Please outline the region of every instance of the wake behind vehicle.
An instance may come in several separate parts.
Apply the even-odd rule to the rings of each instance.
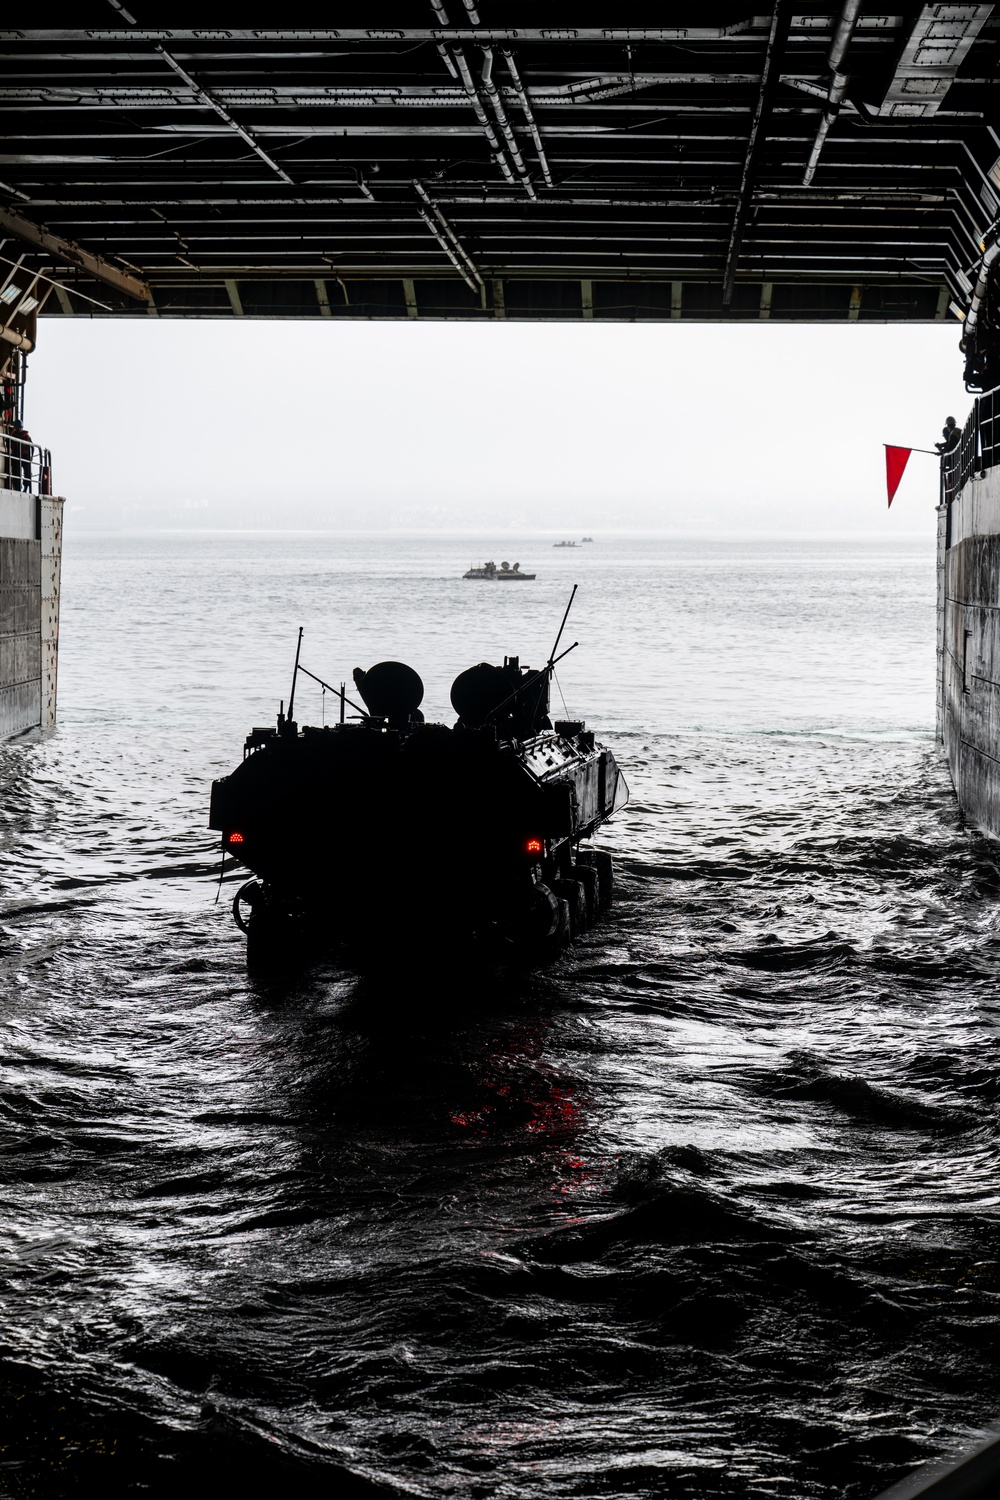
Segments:
[[[299,728],[293,718],[295,677],[301,672],[322,682],[296,661],[288,714],[279,713],[276,727],[255,728],[247,738],[241,765],[213,784],[210,826],[221,833],[223,850],[254,873],[233,901],[234,918],[247,935],[250,961],[289,962],[305,953],[340,946],[359,968],[392,959],[405,965],[476,951],[532,965],[550,960],[612,903],[613,873],[609,854],[580,848],[627,798],[627,788],[611,752],[599,746],[582,721],[549,721],[549,689],[559,638],[545,667],[534,671],[508,656],[501,667],[481,662],[458,675],[450,698],[459,718],[453,726],[422,722],[422,680],[405,663],[385,662],[353,674],[363,708],[340,691],[341,723]],[[358,713],[348,722],[348,704]]]

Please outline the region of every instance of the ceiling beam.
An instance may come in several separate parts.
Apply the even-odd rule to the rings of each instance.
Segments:
[[[200,100],[217,114],[229,128],[236,132],[240,137],[287,185],[294,186],[293,180],[285,171],[259,144],[254,137],[232,117],[211,91],[202,87],[185,70],[162,46],[157,45],[156,50],[163,59],[192,90]]]
[[[764,140],[768,120],[780,77],[780,58],[789,24],[790,0],[775,0],[761,76],[758,97],[747,145],[736,206],[731,229],[723,281],[723,305],[728,307],[731,303],[739,254],[752,199],[757,165]]]
[[[850,77],[840,71],[848,50],[859,16],[862,0],[843,0],[841,11],[833,34],[828,59],[831,75],[826,109],[821,119],[802,181],[805,188],[811,185],[826,136],[838,116]]]
[[[959,68],[994,8],[992,4],[925,4],[907,40],[879,112],[883,116],[925,118],[936,113],[956,77]]]
[[[138,277],[124,272],[102,257],[94,254],[72,241],[59,236],[7,209],[0,208],[0,228],[40,249],[44,249],[56,259],[72,265],[98,280],[113,287],[138,301],[148,302],[150,295],[148,284]]]
[[[488,26],[332,28],[251,30],[200,28],[196,30],[144,28],[120,29],[0,29],[0,42],[10,45],[26,42],[95,44],[190,43],[200,48],[207,43],[228,44],[233,50],[229,55],[239,58],[239,45],[250,44],[255,52],[261,42],[308,42],[320,49],[332,43],[384,44],[391,49],[402,42],[466,42],[478,45],[536,43],[559,47],[567,44],[592,43],[604,45],[655,43],[696,43],[757,44],[763,31],[750,20],[726,26],[623,27],[504,27]],[[814,44],[817,33],[828,29],[827,17],[800,16],[792,38]],[[892,14],[866,16],[864,26],[877,34],[891,29]]]

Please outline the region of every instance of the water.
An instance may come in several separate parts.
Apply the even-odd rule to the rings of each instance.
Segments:
[[[66,549],[59,731],[2,749],[3,1153],[0,1494],[193,1493],[220,1479],[254,1491],[478,1497],[869,1497],[915,1462],[961,1441],[1000,1410],[994,1327],[998,1301],[998,878],[993,847],[962,826],[933,739],[933,559],[926,544],[754,543],[611,539],[563,553],[536,539],[75,536]],[[555,969],[525,981],[418,972],[392,992],[329,967],[265,988],[248,981],[213,838],[205,828],[209,784],[287,694],[295,626],[306,625],[303,662],[332,682],[385,656],[408,659],[426,678],[428,718],[445,716],[450,677],[478,658],[544,660],[571,580],[582,585],[560,683],[570,709],[598,726],[626,769],[634,798],[604,837],[623,876],[615,914]],[[457,577],[488,555],[538,568],[538,582],[500,589]],[[301,720],[327,712],[313,689],[297,703]]]

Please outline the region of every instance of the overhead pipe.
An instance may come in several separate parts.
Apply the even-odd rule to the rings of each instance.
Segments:
[[[737,265],[748,218],[752,204],[757,166],[778,81],[781,57],[788,29],[790,0],[776,0],[773,12],[761,75],[759,92],[750,131],[728,246],[723,281],[723,306],[727,309],[731,304],[734,291]]]
[[[0,338],[26,353],[32,352],[34,346],[32,340],[7,327],[0,327]]]
[[[496,162],[507,181],[513,185],[516,180],[513,170],[491,124],[473,79],[461,46],[455,44],[452,55],[459,71],[462,84],[472,104],[489,143]]]
[[[293,180],[283,168],[268,154],[251,133],[238,123],[219,101],[212,91],[201,86],[161,44],[155,44],[155,50],[202,102],[214,111],[250,148],[286,185],[295,186]]]
[[[537,196],[524,162],[517,139],[498,90],[492,78],[493,58],[493,48],[485,45],[482,49],[484,61],[481,75],[482,83],[507,146],[508,151],[526,192],[533,200]],[[464,0],[465,9],[472,24],[478,27],[481,23],[475,0]]]
[[[1000,220],[997,220],[987,231],[983,241],[983,252],[976,283],[973,290],[964,324],[963,343],[975,331],[982,302],[986,294],[990,269],[1000,253]]]
[[[460,81],[456,66],[443,42],[437,42],[437,50],[450,74],[456,81]],[[446,27],[450,24],[447,14],[441,0],[431,0],[432,7],[441,26]]]
[[[423,209],[417,210],[471,289],[485,291],[484,282],[478,270],[455,231],[427,192],[422,182],[414,178],[414,187],[428,209],[437,221],[438,229]]]
[[[483,285],[480,278],[478,285],[462,263],[443,234],[435,225],[429,214],[422,208],[418,208],[418,214],[437,241],[462,278],[474,293],[483,290]]]
[[[840,71],[856,26],[863,0],[844,0],[834,32],[828,57],[828,63],[833,75],[828,92],[826,109],[820,123],[804,174],[802,186],[811,186],[825,139],[838,116],[850,77]]]
[[[554,184],[546,155],[527,91],[522,81],[512,53],[507,49],[501,50],[532,137],[539,163],[547,186],[551,188]]]
[[[499,92],[492,78],[493,58],[493,47],[484,47],[482,51],[484,61],[481,75],[484,88],[499,124],[515,167],[529,196],[533,199],[537,196],[524,162],[522,155]]]
[[[478,120],[486,136],[495,161],[507,181],[513,185],[515,181],[515,176],[492,126],[476,87],[462,49],[456,42],[450,50],[443,42],[438,42],[437,49],[452,76],[461,83],[475,111]],[[446,27],[451,25],[442,0],[430,0],[435,16],[441,26]]]

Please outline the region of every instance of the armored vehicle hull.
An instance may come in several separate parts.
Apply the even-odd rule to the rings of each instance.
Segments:
[[[552,958],[612,901],[611,856],[580,848],[627,798],[627,789],[612,754],[579,722],[547,722],[548,672],[532,674],[512,659],[501,668],[477,666],[457,680],[452,698],[463,711],[456,727],[422,723],[414,705],[380,702],[371,682],[392,663],[354,674],[370,711],[357,722],[303,729],[280,716],[278,729],[256,730],[248,737],[241,765],[213,784],[210,825],[221,833],[223,850],[254,873],[233,902],[236,921],[247,933],[250,959],[282,962],[318,947],[342,946],[356,965],[458,953],[469,945],[530,964]]]

